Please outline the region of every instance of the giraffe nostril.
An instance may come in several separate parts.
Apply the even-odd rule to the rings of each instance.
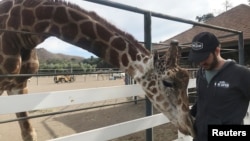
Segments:
[[[165,80],[162,80],[164,86],[167,87],[173,87],[173,83]]]

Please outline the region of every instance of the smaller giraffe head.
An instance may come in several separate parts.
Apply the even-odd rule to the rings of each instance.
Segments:
[[[184,133],[186,135],[190,135],[194,136],[192,121],[191,117],[189,113],[189,103],[187,95],[187,86],[189,81],[189,77],[188,72],[184,69],[178,66],[179,58],[180,60],[181,49],[178,45],[178,41],[173,41],[168,49],[164,55],[160,56],[158,52],[154,52],[153,56],[154,60],[153,63],[154,68],[153,68],[144,75],[141,81],[143,87],[146,92],[147,96],[158,110],[168,117],[171,122],[178,128],[180,132]]]

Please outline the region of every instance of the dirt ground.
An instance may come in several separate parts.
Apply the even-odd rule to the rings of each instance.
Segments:
[[[38,141],[43,141],[55,138],[69,135],[93,129],[110,125],[134,119],[144,117],[145,113],[145,101],[141,101],[136,104],[131,103],[113,106],[99,108],[86,110],[83,111],[43,117],[31,119],[31,123],[36,130],[38,135]],[[94,75],[88,75],[86,76],[76,76],[76,81],[72,83],[63,83],[55,84],[53,81],[53,77],[33,77],[28,84],[30,94],[31,93],[43,92],[50,91],[60,91],[65,90],[80,89],[113,86],[120,85],[124,85],[124,79],[109,80],[107,76],[102,76],[98,78]],[[19,126],[17,122],[11,122],[9,123],[0,124],[0,141],[21,141],[21,138]],[[72,109],[85,108],[95,106],[128,101],[129,97],[124,99],[119,99],[100,102],[96,102],[87,104],[81,104],[72,106],[68,106],[57,108],[29,112],[30,115],[36,115],[45,113],[63,111]],[[177,131],[172,124],[168,123],[154,128],[154,141],[171,141],[177,138]],[[145,141],[145,130],[140,132],[136,133],[115,139],[111,141]],[[16,118],[14,113],[10,115],[0,115],[0,121]],[[156,109],[154,113],[158,113]]]

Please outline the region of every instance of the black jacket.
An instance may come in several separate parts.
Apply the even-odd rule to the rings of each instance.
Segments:
[[[208,131],[208,125],[213,124],[223,125],[224,124],[242,124],[248,108],[250,97],[250,70],[231,61],[227,62],[211,80],[209,84],[205,77],[205,72],[201,69],[198,71],[196,83],[197,83],[197,97],[198,95],[197,101],[191,110],[191,114],[196,118],[194,126],[197,136],[195,141],[207,141]]]

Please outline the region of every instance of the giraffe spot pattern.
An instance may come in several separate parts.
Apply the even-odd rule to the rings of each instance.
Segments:
[[[156,98],[156,101],[159,102],[164,101],[164,96],[160,94],[160,96],[159,94]]]
[[[8,73],[13,74],[14,74],[18,73],[21,66],[20,67],[20,63],[18,59],[16,58],[7,58],[4,63],[4,67]]]
[[[93,23],[90,21],[86,21],[88,22],[85,22],[80,25],[80,29],[83,35],[90,37],[89,38],[93,39],[93,40],[97,38],[95,32],[93,28]]]
[[[13,39],[17,38],[16,37],[16,34],[12,34],[8,32],[4,32],[6,33],[3,35],[4,36],[2,37],[6,39],[2,41],[2,48],[3,54],[8,55],[17,55],[19,53],[19,49],[17,48],[16,47],[17,44],[14,42],[13,43]]]
[[[74,11],[70,10],[68,11],[70,15],[70,16],[73,20],[77,22],[82,20],[83,18],[82,19],[83,15],[81,15],[78,13]],[[87,19],[87,18],[86,17],[86,19]]]
[[[144,63],[148,62],[149,58],[144,58],[143,60],[143,64]]]
[[[164,101],[163,106],[166,108],[164,109],[168,109],[169,105],[169,103],[165,102]]]
[[[81,38],[76,42],[76,46],[77,44],[78,46],[86,49],[86,50],[90,50],[92,45],[92,44],[91,40],[89,40],[85,38]]]
[[[152,93],[156,93],[154,94],[158,93],[158,90],[155,88],[153,88],[152,91]]]
[[[62,27],[62,34],[65,39],[70,40],[75,40],[73,39],[77,36],[78,30],[78,26],[74,23],[70,23]]]
[[[21,11],[19,10],[21,10],[20,6],[17,6],[13,8],[10,13],[11,16],[10,17],[8,23],[9,26],[15,29],[19,29],[18,28],[20,24],[21,18],[21,13],[20,15]]]
[[[129,75],[134,76],[135,74],[135,70],[134,72],[135,68],[134,67],[130,65],[127,72],[128,72]],[[142,77],[142,79],[143,79],[143,78]]]
[[[149,99],[153,100],[153,97],[153,96],[155,96],[150,93],[146,93],[146,95]]]
[[[30,10],[24,9],[22,12],[22,22],[24,26],[27,25],[33,25],[35,21],[35,17],[32,10]]]
[[[6,2],[2,3],[2,8],[1,6],[0,11],[1,15],[3,13],[8,13],[12,7],[13,5],[11,1],[4,1]]]
[[[48,13],[52,13],[54,9],[55,8],[51,7],[40,6],[36,8],[35,13],[37,19],[40,20],[44,20],[51,19],[52,18],[52,14],[46,14]],[[44,12],[45,11],[47,12]]]
[[[129,44],[129,49],[128,53],[130,56],[132,60],[132,61],[136,61],[136,57],[137,53],[136,49],[130,45]]]
[[[106,42],[108,42],[110,38],[112,35],[110,32],[111,31],[109,31],[103,26],[99,24],[96,26],[97,32],[97,33],[101,39],[102,39]]]
[[[112,40],[114,41],[111,42],[111,46],[116,47],[116,49],[119,49],[117,50],[122,51],[126,49],[126,43],[123,41],[125,40],[120,37],[118,37]]]
[[[123,66],[126,67],[128,66],[129,62],[128,58],[126,54],[123,54],[121,58],[122,60]]]
[[[28,62],[30,63],[26,63],[22,64],[21,69],[21,73],[25,73],[32,74],[36,72],[38,67],[39,67],[38,63],[34,62]]]
[[[0,27],[4,28],[6,25],[5,24],[8,17],[7,15],[0,15],[0,19],[1,23],[0,21]]]
[[[141,83],[141,79],[139,78],[135,80],[139,83]]]
[[[158,109],[163,109],[160,107],[162,106],[157,103],[155,105],[155,107]],[[158,101],[157,100],[157,102],[158,102]]]
[[[22,4],[23,0],[15,0],[14,3],[15,5]]]
[[[49,31],[51,33],[55,34],[56,35],[60,35],[61,33],[59,27],[55,25],[51,25]],[[38,29],[40,29],[39,27]],[[36,28],[35,27],[35,29],[36,29]]]
[[[97,42],[94,42],[91,49],[90,48],[91,52],[92,52],[98,56],[102,58],[105,58],[106,51],[108,47],[107,46],[105,43],[99,41],[95,41]],[[116,56],[115,53],[114,56]],[[113,60],[115,60],[114,58]]]
[[[141,56],[138,54],[136,58],[137,58],[138,61],[141,61]]]
[[[119,69],[120,66],[119,53],[113,49],[111,49],[110,52],[110,58],[109,62],[111,62],[111,64],[117,66]],[[117,59],[114,59],[115,58]]]
[[[68,18],[66,10],[64,7],[57,7],[53,16],[54,21],[59,24],[64,24],[68,22]]]
[[[148,89],[149,89],[157,84],[156,83],[155,81],[150,81],[148,85]]]
[[[31,1],[26,1],[23,3],[23,7],[24,6],[28,8],[32,8],[35,7],[40,4],[40,2],[35,0]]]
[[[46,21],[42,21],[42,22],[37,23],[34,28],[35,28],[35,31],[39,33],[40,32],[46,31],[45,30],[49,25],[50,24]]]

